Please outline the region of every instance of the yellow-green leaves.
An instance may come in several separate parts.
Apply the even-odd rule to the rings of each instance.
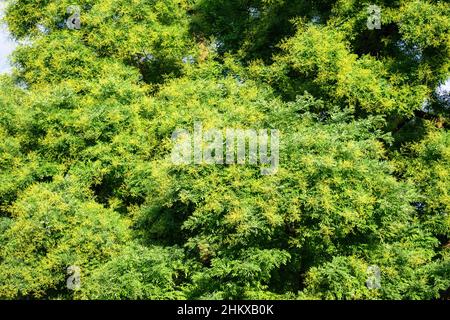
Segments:
[[[278,63],[282,64],[287,72],[295,72],[297,76],[296,82],[300,82],[300,88],[310,82],[311,91],[325,96],[333,102],[362,109],[367,112],[388,114],[392,113],[401,114],[411,114],[413,110],[420,108],[429,91],[424,85],[411,86],[398,81],[381,62],[368,55],[360,57],[350,52],[350,43],[345,40],[345,34],[330,27],[318,27],[313,25],[301,26],[296,35],[282,44],[282,49],[287,53],[278,57]],[[290,92],[290,94],[299,94],[302,92]]]
[[[381,28],[368,28],[368,2],[351,0],[330,1],[282,0],[231,1],[223,0],[10,0],[6,18],[13,36],[23,40],[13,56],[14,74],[0,77],[0,299],[393,299],[433,299],[449,288],[450,187],[448,106],[432,97],[437,85],[448,77],[449,55],[449,5],[443,1],[379,1]],[[192,132],[196,123],[220,133],[227,129],[258,130],[266,128],[280,133],[278,173],[262,176],[260,166],[253,163],[179,163],[172,162],[173,134],[178,128]],[[71,4],[79,7],[81,25],[70,26]],[[68,280],[80,276],[75,289]]]

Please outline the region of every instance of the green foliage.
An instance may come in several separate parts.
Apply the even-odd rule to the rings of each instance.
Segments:
[[[441,1],[375,1],[382,9],[382,30],[367,30],[367,1],[282,1],[144,0],[96,1],[10,0],[5,18],[13,35],[23,41],[13,55],[14,72],[0,77],[0,298],[7,299],[440,299],[450,287],[450,148],[447,107],[435,98],[434,89],[449,76],[449,4]],[[280,131],[280,167],[275,175],[261,175],[260,165],[176,165],[171,161],[172,133],[178,129],[192,130],[198,121],[206,129],[276,129]],[[64,26],[69,4],[81,6],[81,30],[69,30]],[[67,267],[81,267],[81,287],[73,291],[66,287]],[[381,288],[369,288],[367,268],[375,265],[381,269]]]
[[[137,245],[125,247],[123,252],[93,271],[84,283],[82,289],[76,293],[78,298],[89,299],[183,299],[184,297],[181,291],[177,291],[177,278],[187,272],[187,268],[182,263],[183,254],[182,250],[171,247],[164,248],[158,247],[148,248]]]
[[[419,200],[416,204],[421,214],[424,215],[425,225],[438,235],[444,237],[450,237],[450,178],[449,174],[450,170],[450,136],[448,132],[434,129],[431,127],[425,137],[419,142],[411,143],[403,147],[398,154],[399,158],[398,162],[399,170],[406,178],[417,186],[421,192]]]
[[[298,78],[293,81],[301,82],[300,89],[313,90],[320,89],[319,93],[336,103],[341,103],[371,113],[407,113],[420,108],[423,100],[429,92],[424,85],[411,86],[410,84],[403,85],[404,80],[396,74],[390,74],[389,70],[384,66],[382,61],[377,60],[368,55],[359,57],[348,50],[349,44],[345,40],[345,34],[329,27],[319,27],[311,25],[306,27],[300,27],[297,35],[283,43],[282,48],[287,51],[286,56],[279,57],[279,63],[283,64],[283,68],[295,73]],[[299,89],[294,86],[295,93]]]
[[[73,194],[63,186],[67,183],[63,181],[58,185],[50,185],[42,184],[31,187],[26,190],[10,209],[11,220],[9,227],[2,235],[3,245],[0,252],[2,267],[0,292],[3,298],[26,297],[43,298],[58,295],[65,291],[54,291],[65,287],[65,267],[69,265],[80,265],[87,273],[93,266],[106,260],[119,250],[120,246],[126,243],[129,239],[126,220],[120,218],[119,214],[109,209],[104,208],[94,201]]]

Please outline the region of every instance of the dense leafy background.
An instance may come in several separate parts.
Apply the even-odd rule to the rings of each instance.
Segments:
[[[13,55],[14,73],[0,79],[0,299],[427,299],[448,298],[450,283],[450,145],[448,96],[436,94],[435,88],[450,76],[450,7],[447,1],[430,1],[179,0],[9,0],[6,19],[12,34],[22,43]],[[276,175],[262,176],[258,166],[175,165],[171,162],[172,132],[178,128],[190,128],[200,120],[206,128],[274,128],[281,131],[281,165]],[[382,8],[382,30],[367,30],[367,5],[376,4]],[[65,25],[69,4],[81,7],[81,30],[68,30]],[[73,291],[66,288],[67,266],[81,267],[81,289]],[[373,264],[381,269],[381,289],[368,289],[366,269]]]

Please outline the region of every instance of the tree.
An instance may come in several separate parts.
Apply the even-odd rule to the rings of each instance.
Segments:
[[[449,4],[438,1],[377,1],[382,11],[382,30],[367,30],[367,3],[352,1],[296,1],[128,0],[112,1],[80,0],[81,29],[67,29],[69,1],[9,1],[6,20],[14,37],[25,40],[13,55],[14,73],[0,78],[0,298],[13,299],[348,299],[437,299],[450,287],[449,152],[448,111],[433,91],[449,74]],[[193,131],[198,124],[225,137],[227,129],[280,131],[279,162],[276,174],[263,175],[260,163],[176,164],[172,158],[177,130]],[[67,271],[81,268],[81,286],[74,291],[67,287]],[[369,287],[368,276],[374,266],[380,270],[380,288]]]

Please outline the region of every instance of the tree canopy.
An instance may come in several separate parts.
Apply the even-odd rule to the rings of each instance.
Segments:
[[[450,107],[448,97],[435,91],[450,75],[450,4],[445,1],[419,0],[379,1],[235,0],[8,0],[5,19],[13,37],[21,43],[12,56],[13,72],[0,78],[0,299],[448,299],[450,290]],[[207,128],[274,129],[281,131],[278,173],[262,176],[258,165],[174,164],[170,157],[174,144],[171,133],[180,128],[192,129],[199,121]],[[381,29],[369,30],[367,6],[376,4],[381,10]],[[68,266],[79,266],[82,284],[74,291],[66,286]],[[372,288],[366,284],[370,265],[379,267],[381,287]],[[71,5],[80,6],[80,29],[67,28]]]

